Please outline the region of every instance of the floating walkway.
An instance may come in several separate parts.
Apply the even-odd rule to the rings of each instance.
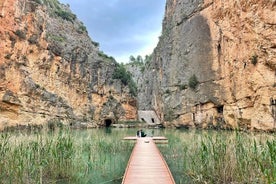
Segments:
[[[126,137],[122,140],[132,141],[136,141],[138,139],[147,139],[145,140],[151,139],[156,143],[160,144],[161,142],[161,144],[164,143],[168,143],[168,139],[166,137],[160,136],[151,137],[139,138],[135,136],[131,136],[133,137]]]
[[[130,157],[123,179],[122,184],[175,184],[175,182],[167,164],[156,145],[154,141],[167,140],[165,137],[149,137],[141,138],[131,137],[127,137],[123,140],[137,140],[134,148]]]

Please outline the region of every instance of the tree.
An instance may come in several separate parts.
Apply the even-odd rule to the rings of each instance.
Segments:
[[[113,74],[113,79],[119,79],[124,85],[128,85],[129,91],[130,89],[130,94],[133,96],[137,96],[137,88],[136,84],[133,80],[131,76],[130,72],[127,71],[122,63],[121,64],[117,66]]]
[[[138,55],[136,59],[136,62],[141,63],[143,63],[143,59],[141,55]]]
[[[130,62],[135,62],[136,59],[135,58],[132,54],[129,58]]]

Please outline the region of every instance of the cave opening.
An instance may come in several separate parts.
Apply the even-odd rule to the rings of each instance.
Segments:
[[[223,113],[224,107],[225,106],[221,105],[217,107],[217,111],[220,115],[221,114]]]
[[[110,127],[111,123],[112,125],[112,120],[110,119],[105,119],[104,122],[105,127]]]

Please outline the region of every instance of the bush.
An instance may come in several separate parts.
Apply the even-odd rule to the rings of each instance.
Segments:
[[[28,40],[29,43],[32,44],[37,44],[38,42],[38,36],[35,34],[33,34]]]
[[[103,59],[107,59],[116,60],[111,56],[106,55],[103,51],[99,51],[101,52],[98,52],[98,56],[102,57]],[[93,42],[92,40],[92,44],[97,47],[97,45],[100,45],[96,42]]]
[[[63,124],[60,120],[54,119],[50,120],[49,120],[47,124],[49,130],[55,130],[57,128],[63,128],[64,125]]]
[[[57,10],[55,13],[60,17],[65,20],[73,22],[76,18],[76,15],[70,12],[62,10]]]
[[[182,90],[183,90],[187,89],[187,85],[185,84],[181,84],[183,85],[179,85],[179,89]]]
[[[170,122],[174,120],[174,111],[171,109],[170,109],[166,111],[164,115],[164,120]]]
[[[133,80],[131,76],[130,72],[128,72],[125,68],[123,64],[121,64],[117,66],[114,72],[112,77],[114,78],[112,79],[119,79],[124,85],[128,85],[130,92],[131,95],[133,96],[137,96],[137,88],[136,84]]]
[[[129,90],[130,90],[130,94],[133,96],[137,96],[137,86],[135,82],[134,82],[132,78],[131,79],[128,84]]]
[[[189,82],[189,87],[193,89],[195,89],[199,83],[199,82],[195,74],[194,74],[190,77]]]
[[[20,30],[16,30],[15,35],[16,35],[21,39],[26,39],[26,35],[24,31]]]
[[[257,55],[253,55],[251,58],[251,63],[254,65],[256,65],[258,60],[258,56]]]
[[[131,76],[129,72],[127,72],[127,71],[123,65],[124,64],[120,64],[115,70],[113,74],[113,79],[117,79],[121,80],[121,82],[125,85],[127,85],[130,80],[131,80]]]
[[[13,54],[7,54],[5,57],[5,59],[10,59],[12,55]]]
[[[81,33],[79,34],[83,33],[87,33],[87,29],[84,25],[80,25],[78,31],[78,33]]]
[[[99,43],[94,41],[92,41],[92,43],[95,47],[99,47]]]
[[[53,41],[62,42],[66,41],[66,38],[62,36],[58,35],[51,34],[47,34],[47,39],[49,39]]]

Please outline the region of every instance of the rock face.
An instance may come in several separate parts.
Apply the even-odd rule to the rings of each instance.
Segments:
[[[8,126],[42,124],[49,122],[61,121],[68,124],[81,123],[88,123],[92,126],[114,123],[118,120],[133,119],[137,119],[136,100],[129,93],[129,89],[118,80],[112,79],[113,72],[118,65],[113,58],[107,56],[98,49],[98,43],[91,41],[84,26],[69,9],[69,7],[61,4],[55,0],[0,0],[0,47],[0,130]]]
[[[144,72],[144,81],[139,96],[139,109],[144,110],[155,110],[166,126],[187,127],[206,127],[252,129],[275,130],[276,126],[275,106],[276,92],[276,1],[258,0],[235,0],[231,1],[211,0],[167,0],[165,16],[163,22],[163,28],[159,43],[153,54],[153,60]]]

